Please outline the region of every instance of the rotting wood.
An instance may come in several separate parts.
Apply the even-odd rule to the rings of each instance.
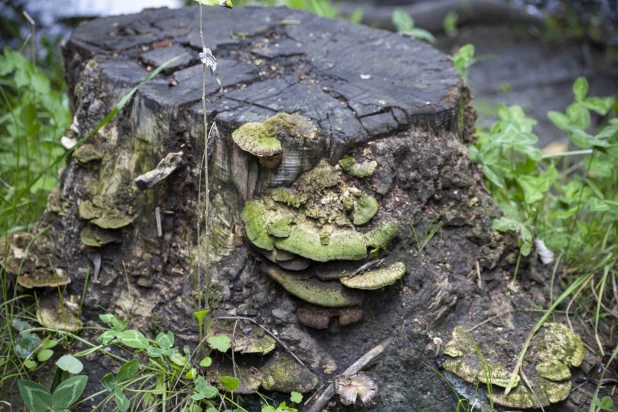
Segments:
[[[183,156],[183,151],[175,152],[170,153],[161,160],[155,169],[141,175],[134,179],[135,183],[140,190],[144,190],[152,187],[166,178],[177,169],[182,164]]]

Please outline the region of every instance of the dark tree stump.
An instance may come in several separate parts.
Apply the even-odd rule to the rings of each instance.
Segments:
[[[210,149],[213,287],[219,297],[218,312],[249,316],[277,331],[279,336],[325,383],[385,338],[395,336],[395,342],[372,370],[379,376],[380,391],[374,411],[451,410],[456,401],[451,391],[422,361],[434,363],[434,336],[447,341],[454,324],[473,324],[514,305],[503,298],[506,273],[498,266],[506,242],[491,229],[491,219],[499,215],[465,149],[472,140],[475,117],[468,91],[448,57],[422,42],[339,20],[331,20],[288,8],[245,8],[231,10],[205,9],[205,38],[218,60],[219,83],[208,77],[207,108],[210,125],[215,121],[221,136]],[[195,346],[199,336],[191,320],[195,305],[193,269],[198,252],[197,239],[199,163],[204,147],[201,107],[202,68],[197,56],[201,48],[197,7],[175,10],[146,10],[139,14],[98,19],[77,27],[64,50],[67,79],[79,137],[85,136],[127,91],[148,75],[149,70],[184,51],[190,54],[141,87],[129,105],[71,158],[63,172],[59,191],[53,193],[42,225],[51,226],[46,235],[56,263],[72,279],[68,292],[81,295],[87,268],[100,269],[96,282],[90,280],[84,304],[84,318],[96,320],[102,307],[131,320],[133,327],[152,332],[169,328],[181,339]],[[261,272],[259,255],[249,250],[240,213],[246,200],[263,196],[270,188],[288,187],[323,158],[333,165],[347,153],[359,161],[374,160],[378,165],[373,176],[353,183],[379,200],[379,210],[363,233],[384,221],[398,221],[400,237],[387,248],[386,263],[403,262],[407,272],[401,282],[364,295],[364,320],[349,326],[315,330],[299,324],[294,312],[305,305]],[[247,122],[260,122],[281,112],[304,115],[315,125],[315,137],[302,141],[282,138],[283,153],[279,164],[273,169],[262,167],[256,157],[238,148],[231,133]],[[141,192],[132,180],[154,168],[169,153],[183,153],[179,168],[157,185]],[[412,230],[411,222],[422,240],[430,221],[443,211],[443,226],[419,254]],[[102,375],[116,365],[112,360],[96,357]],[[483,274],[483,291],[477,290],[477,262]]]

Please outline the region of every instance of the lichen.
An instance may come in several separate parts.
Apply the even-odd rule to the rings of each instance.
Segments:
[[[358,201],[356,201],[354,205],[353,220],[354,225],[363,225],[369,222],[377,212],[379,207],[378,201],[374,197],[367,195],[363,194]]]
[[[347,156],[339,160],[339,165],[342,170],[347,173],[355,177],[359,178],[363,178],[370,177],[373,173],[377,166],[377,162],[375,161],[364,162],[359,165],[354,158],[350,156]]]
[[[305,393],[309,392],[315,389],[318,383],[318,377],[305,367],[299,364],[295,361],[285,356],[281,356],[268,362],[261,370],[262,376],[263,374],[261,383],[263,388],[268,391],[276,391],[286,393],[296,392]]]
[[[339,307],[356,306],[361,304],[363,299],[363,293],[353,289],[349,289],[338,282],[324,282],[314,278],[308,278],[300,276],[296,273],[291,273],[273,264],[262,263],[262,271],[268,275],[290,293],[309,303],[325,307]]]
[[[372,290],[379,289],[386,286],[391,285],[404,276],[406,269],[404,263],[398,262],[385,268],[370,271],[351,277],[344,277],[340,279],[341,283],[348,287],[356,289]]]

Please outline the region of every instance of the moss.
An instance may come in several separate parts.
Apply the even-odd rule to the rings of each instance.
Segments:
[[[406,271],[405,265],[402,262],[398,262],[383,269],[369,271],[351,278],[347,277],[340,278],[341,283],[348,287],[356,289],[372,290],[379,289],[386,286],[391,285],[400,278],[403,277]]]
[[[269,195],[274,201],[285,204],[292,207],[297,208],[306,203],[308,199],[307,195],[293,189],[281,187],[273,189],[269,193]]]
[[[547,379],[560,382],[568,379],[571,377],[571,373],[569,367],[563,363],[558,361],[548,361],[546,362],[541,362],[536,365],[535,369],[538,375]]]
[[[93,161],[103,159],[103,154],[95,149],[95,147],[91,144],[84,144],[76,149],[73,153],[72,156],[78,163],[82,164],[86,164]]]
[[[315,389],[318,383],[318,379],[316,375],[300,364],[284,355],[269,362],[261,369],[262,377],[261,383],[263,388],[268,391],[276,391],[286,393],[296,392],[305,393],[309,392]]]
[[[374,172],[377,165],[377,161],[364,162],[360,164],[356,163],[355,159],[351,156],[347,156],[339,160],[339,165],[342,170],[347,173],[355,177],[359,178],[363,178],[370,177]]]
[[[362,195],[358,201],[355,204],[353,215],[353,221],[354,225],[362,225],[368,223],[373,217],[377,213],[379,206],[378,201],[374,197],[367,195]]]
[[[325,245],[320,234],[320,230],[308,222],[302,222],[293,227],[290,233],[289,237],[275,240],[275,244],[277,248],[293,253],[318,262],[324,262],[332,260],[358,260],[366,258],[367,252],[365,240],[362,234],[354,230],[334,228],[330,235],[328,243]]]
[[[363,298],[363,293],[358,291],[346,288],[341,283],[335,282],[324,282],[314,278],[306,278],[295,273],[291,273],[271,264],[265,263],[262,266],[262,271],[266,273],[290,293],[309,303],[325,307],[343,307],[361,305]]]

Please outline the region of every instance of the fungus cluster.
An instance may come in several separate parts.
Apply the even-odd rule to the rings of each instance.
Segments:
[[[565,400],[569,395],[571,387],[571,375],[570,368],[579,366],[584,359],[584,348],[581,338],[565,325],[558,323],[546,323],[544,331],[533,340],[523,361],[522,370],[528,381],[526,385],[521,383],[519,376],[516,376],[514,389],[506,396],[500,389],[494,389],[491,394],[494,403],[513,408],[541,408]],[[442,365],[444,369],[473,384],[485,383],[504,388],[508,385],[511,369],[496,360],[497,355],[489,348],[483,348],[482,361],[478,354],[478,345],[461,327],[456,327],[452,334],[452,338],[447,344],[443,353],[447,356]]]
[[[397,222],[383,221],[372,225],[372,229],[362,233],[358,227],[369,223],[377,213],[379,206],[375,198],[355,187],[357,181],[352,176],[345,180],[340,167],[333,167],[323,159],[310,171],[305,173],[289,188],[281,187],[270,191],[263,198],[247,200],[241,215],[244,222],[247,237],[257,252],[265,258],[261,266],[262,271],[282,286],[285,290],[309,304],[297,311],[298,321],[309,327],[321,329],[328,328],[330,323],[337,320],[341,327],[361,320],[364,291],[378,289],[392,284],[405,274],[405,265],[400,262],[363,272],[359,269],[367,259],[375,259],[398,234]],[[376,165],[359,167],[373,171]],[[361,176],[370,176],[369,171]]]

